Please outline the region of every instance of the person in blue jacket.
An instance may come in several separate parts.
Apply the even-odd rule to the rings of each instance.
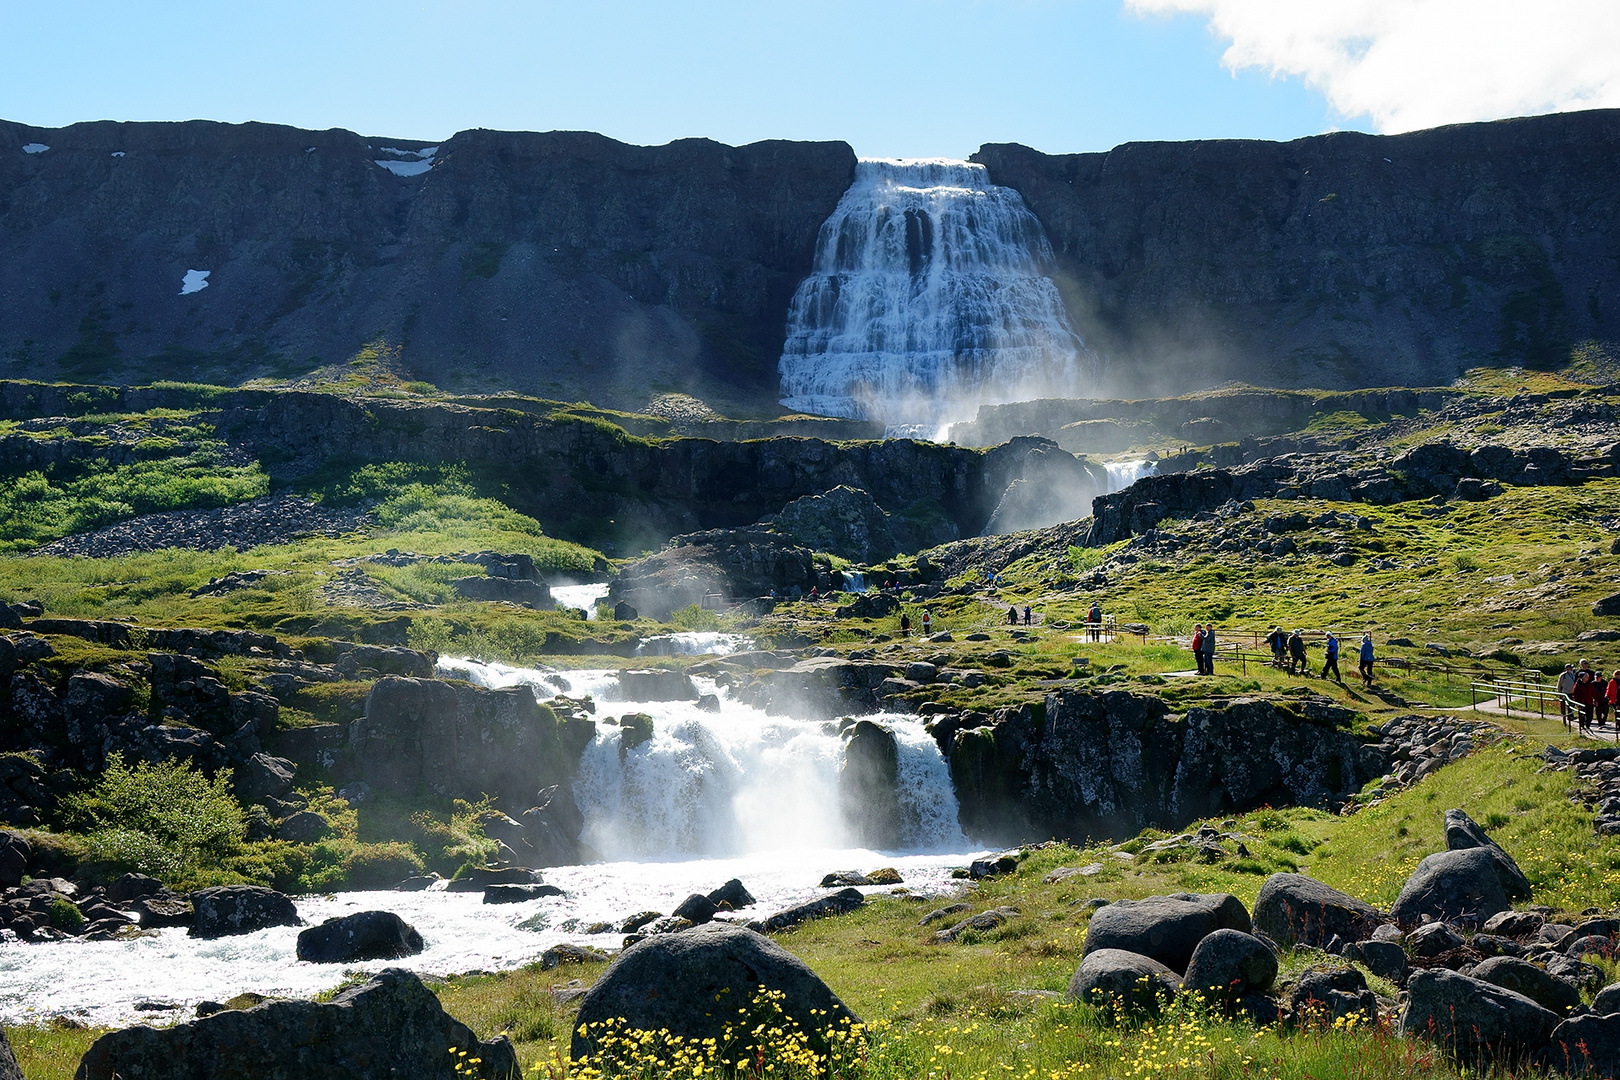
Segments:
[[[1328,631],[1325,643],[1325,662],[1321,677],[1326,678],[1330,670],[1335,681],[1343,683],[1338,665],[1339,643],[1337,637],[1332,631]]]
[[[1364,633],[1360,643],[1359,660],[1359,668],[1361,677],[1365,686],[1371,687],[1373,682],[1374,646],[1370,633]]]

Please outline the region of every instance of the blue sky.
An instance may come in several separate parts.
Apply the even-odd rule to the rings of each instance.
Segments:
[[[1052,152],[1100,150],[1131,140],[1242,137],[1288,139],[1340,127],[1398,131],[1403,115],[1435,120],[1487,118],[1436,100],[1435,86],[1414,72],[1436,66],[1424,25],[1389,30],[1391,0],[1296,1],[1289,16],[1264,0],[872,0],[565,3],[501,0],[103,3],[0,0],[0,118],[49,127],[91,119],[265,121],[432,141],[469,127],[594,130],[628,142],[654,144],[693,135],[737,144],[766,138],[845,139],[862,155],[961,157],[989,141],[1018,141]],[[1489,103],[1490,116],[1571,106],[1556,100],[1537,108],[1535,92]],[[1620,6],[1611,0],[1542,0],[1536,10],[1573,6],[1578,17]],[[1615,64],[1600,57],[1596,88],[1575,104],[1606,104]],[[1442,9],[1456,0],[1401,0],[1401,10]],[[1596,54],[1614,44],[1588,27],[1582,47]],[[1295,14],[1320,7],[1336,14],[1301,27]],[[1356,70],[1367,57],[1388,60],[1381,70]],[[1495,37],[1513,44],[1512,26]],[[1548,62],[1568,72],[1566,56]]]

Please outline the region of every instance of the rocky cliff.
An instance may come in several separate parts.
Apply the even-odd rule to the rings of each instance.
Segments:
[[[1264,805],[1331,805],[1385,771],[1382,757],[1343,727],[1352,719],[1349,711],[1318,700],[1286,705],[1271,701],[1242,699],[1191,708],[1183,715],[1172,715],[1163,699],[1118,691],[1098,693],[1065,690],[1048,694],[1040,708],[1004,709],[993,724],[950,731],[948,754],[964,830],[980,839],[1051,835],[1077,840],[1129,834],[1149,826],[1173,828],[1197,819],[1245,811]]]
[[[1565,358],[1574,342],[1620,342],[1619,224],[1611,211],[1620,195],[1620,110],[1602,110],[1450,127],[1388,137],[1339,132],[1284,143],[1238,140],[1125,144],[1103,154],[1046,155],[1016,144],[987,144],[974,156],[998,183],[1016,188],[1047,230],[1072,322],[1107,361],[1105,393],[1175,393],[1235,378],[1264,385],[1342,387],[1434,384],[1481,363],[1536,363]]]
[[[409,370],[433,382],[522,388],[564,397],[640,406],[655,388],[692,390],[718,401],[772,402],[788,300],[810,264],[817,232],[854,174],[854,153],[843,143],[764,142],[738,148],[692,138],[656,148],[628,146],[591,133],[463,131],[440,145],[260,124],[197,123],[88,123],[52,130],[0,122],[0,359],[4,374],[98,379],[119,371],[226,380],[343,361],[372,339],[398,346]],[[182,296],[188,271],[207,271],[202,287]]]

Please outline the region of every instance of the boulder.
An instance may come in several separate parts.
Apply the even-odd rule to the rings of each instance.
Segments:
[[[484,891],[482,901],[485,905],[517,903],[536,899],[566,895],[563,890],[555,886],[547,884],[498,884],[487,887]]]
[[[700,925],[711,921],[719,909],[718,905],[707,896],[700,894],[690,894],[671,914],[686,919],[694,925]]]
[[[1247,933],[1251,931],[1250,916],[1239,900],[1229,894],[1175,894],[1135,900],[1121,900],[1101,909],[1090,920],[1083,955],[1099,949],[1116,949],[1148,956],[1176,971],[1184,971],[1198,943],[1205,937],[1219,929],[1231,929]]]
[[[1496,913],[1510,909],[1509,897],[1501,882],[1502,865],[1491,851],[1483,848],[1443,851],[1425,857],[1406,882],[1391,909],[1391,914],[1396,923],[1404,928],[1417,926],[1424,922],[1424,916],[1465,926],[1477,926]]]
[[[1347,967],[1331,968],[1310,968],[1301,974],[1291,996],[1291,1010],[1297,1021],[1316,1020],[1326,1023],[1354,1015],[1369,1024],[1377,1018],[1377,998],[1367,986],[1364,976],[1356,969]]]
[[[292,761],[261,752],[252,755],[235,773],[235,787],[239,798],[248,803],[259,802],[266,798],[280,798],[292,789],[296,767]]]
[[[729,880],[721,886],[707,894],[707,898],[723,909],[737,910],[755,903],[755,899],[738,878]]]
[[[1595,1014],[1573,1017],[1563,1021],[1551,1032],[1548,1045],[1535,1056],[1535,1063],[1544,1069],[1570,1077],[1614,1078],[1620,1075],[1620,1014]]]
[[[1487,835],[1485,830],[1460,809],[1451,809],[1444,813],[1444,833],[1448,849],[1452,851],[1478,849],[1489,851],[1498,863],[1498,877],[1505,892],[1511,900],[1528,900],[1532,893],[1530,883],[1510,855]]]
[[[889,517],[866,490],[840,485],[818,495],[807,495],[787,503],[778,514],[763,519],[761,523],[811,549],[828,552],[861,564],[876,563],[894,556],[901,548],[890,529]]]
[[[496,868],[487,867],[468,869],[451,880],[446,887],[446,892],[482,892],[495,885],[528,885],[541,883],[541,875],[535,871],[519,867]]]
[[[16,1060],[3,1030],[0,1030],[0,1080],[26,1080]]]
[[[298,960],[316,963],[345,963],[372,960],[390,960],[418,954],[425,948],[420,934],[396,914],[384,911],[366,911],[342,917],[333,918],[301,932],[297,937],[296,953]]]
[[[200,938],[214,938],[252,933],[270,927],[303,925],[291,898],[271,889],[258,886],[233,885],[206,888],[192,893],[189,898],[194,912],[188,935]]]
[[[162,892],[165,888],[160,881],[146,875],[135,873],[126,873],[115,880],[106,887],[105,894],[107,900],[114,903],[127,903]]]
[[[689,1041],[726,1038],[728,1024],[750,1005],[761,988],[780,993],[782,1015],[809,1035],[813,1047],[825,1050],[824,1032],[830,1027],[861,1022],[805,964],[757,932],[721,923],[712,923],[686,931],[650,937],[628,948],[606,969],[582,1002],[575,1022],[570,1054],[577,1060],[591,1053],[606,1025],[617,1022],[633,1030],[664,1031]],[[724,1058],[732,1059],[750,1046],[745,1024],[733,1043],[719,1047]],[[714,1006],[718,1000],[727,1003],[723,1010]]]
[[[1016,907],[1002,906],[982,912],[960,921],[948,928],[936,932],[933,939],[938,943],[947,943],[956,941],[969,932],[983,932],[993,930],[1003,925],[1020,914]]]
[[[1153,958],[1121,949],[1102,948],[1087,953],[1069,983],[1068,994],[1070,998],[1108,1012],[1155,1014],[1180,991],[1181,980],[1174,971]]]
[[[700,695],[688,674],[679,671],[651,669],[647,670],[623,670],[618,673],[621,700],[629,702],[651,702],[696,701]]]
[[[275,835],[277,839],[293,843],[314,843],[328,836],[332,831],[330,823],[321,815],[313,811],[305,810],[293,813],[276,826]]]
[[[1209,1001],[1233,1001],[1249,993],[1263,993],[1273,987],[1278,971],[1278,960],[1270,947],[1253,935],[1229,928],[1214,931],[1200,941],[1191,956],[1181,986],[1183,992],[1199,992]]]
[[[848,888],[835,893],[777,912],[763,921],[763,929],[769,931],[779,931],[791,928],[805,921],[813,919],[846,914],[864,905],[865,899],[858,889]]]
[[[1407,984],[1408,1000],[1399,1020],[1400,1033],[1433,1041],[1469,1067],[1483,1069],[1497,1062],[1512,1067],[1546,1044],[1560,1020],[1556,1014],[1517,992],[1443,969],[1414,972]]]
[[[1532,936],[1539,932],[1546,920],[1540,913],[1520,911],[1506,911],[1491,915],[1480,928],[1483,933],[1511,938],[1523,938]]]
[[[1261,885],[1252,914],[1254,929],[1266,935],[1285,949],[1301,944],[1319,948],[1335,935],[1347,943],[1368,939],[1383,920],[1382,914],[1370,905],[1302,874],[1280,873],[1272,875]]]
[[[541,955],[541,970],[551,970],[566,964],[582,965],[608,962],[611,958],[605,953],[596,949],[568,943],[561,943],[546,949]]]
[[[1467,942],[1446,923],[1435,922],[1422,925],[1407,935],[1404,944],[1413,955],[1426,958],[1433,958],[1463,946]]]
[[[1400,944],[1390,941],[1369,940],[1361,942],[1352,942],[1346,945],[1342,955],[1347,960],[1360,963],[1372,974],[1398,985],[1404,984],[1409,972],[1409,965],[1405,951]]]
[[[191,902],[184,898],[158,895],[147,897],[134,901],[129,908],[136,912],[139,926],[144,930],[191,926],[196,915]]]
[[[74,1080],[172,1080],[176,1078],[229,1077],[233,1080],[285,1080],[340,1076],[347,1080],[465,1080],[469,1072],[456,1073],[456,1062],[478,1059],[470,1074],[484,1080],[519,1080],[520,1074],[514,1051],[505,1036],[481,1043],[470,1029],[445,1013],[436,997],[413,972],[387,968],[364,984],[339,993],[330,1003],[301,1000],[270,1001],[246,1010],[225,1010],[200,1019],[163,1028],[138,1026],[112,1032],[97,1039],[80,1063]]]
[[[1495,956],[1487,959],[1475,966],[1469,973],[1470,977],[1513,991],[1530,999],[1561,1016],[1565,1016],[1580,1003],[1580,994],[1572,985],[1551,975],[1545,970],[1526,961],[1508,956]]]
[[[27,871],[32,854],[32,847],[26,839],[15,832],[0,830],[0,889],[18,887]]]

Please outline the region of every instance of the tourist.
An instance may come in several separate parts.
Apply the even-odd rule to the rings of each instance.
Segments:
[[[1612,678],[1606,683],[1604,695],[1616,728],[1620,733],[1620,669],[1616,669]]]
[[[1007,615],[1007,620],[1008,625],[1016,626],[1019,622],[1017,607],[1014,605],[1009,607]]]
[[[1576,673],[1575,687],[1572,696],[1576,704],[1578,729],[1581,734],[1589,733],[1592,721],[1595,690],[1593,672],[1588,661],[1583,659]]]
[[[1202,648],[1204,631],[1203,624],[1196,624],[1191,640],[1190,647],[1197,669],[1197,674],[1201,675],[1205,674],[1204,669]]]
[[[1271,648],[1274,666],[1280,669],[1285,668],[1285,658],[1287,650],[1288,635],[1278,626],[1274,626],[1266,639]]]
[[[1099,642],[1102,619],[1102,614],[1099,602],[1094,601],[1089,610],[1088,617],[1090,640],[1094,642]]]
[[[1574,665],[1567,662],[1557,684],[1561,717],[1568,728],[1573,718],[1570,714],[1570,703],[1573,699],[1577,677]]]
[[[1203,674],[1214,676],[1214,667],[1216,644],[1214,627],[1212,623],[1206,626],[1203,642]]]
[[[1330,670],[1334,681],[1342,683],[1338,665],[1339,643],[1337,637],[1332,631],[1328,631],[1325,643],[1325,662],[1321,677],[1326,679]]]
[[[1296,628],[1288,640],[1289,658],[1288,671],[1290,675],[1295,674],[1297,669],[1299,673],[1308,675],[1308,664],[1302,630]]]
[[[1607,682],[1603,677],[1600,670],[1594,668],[1593,683],[1593,699],[1594,725],[1599,728],[1606,725],[1608,719],[1609,703],[1607,692]]]
[[[1360,644],[1359,659],[1359,668],[1361,677],[1365,686],[1370,688],[1373,684],[1374,646],[1370,632],[1364,634]]]
[[[818,599],[818,589],[814,584],[809,593],[809,598],[812,602]]]
[[[911,621],[908,613],[902,613],[900,621],[900,628],[902,635],[909,636],[911,628]]]
[[[1026,604],[1023,610],[1023,621],[1025,626],[1029,626],[1032,625],[1032,610],[1030,606]]]
[[[922,615],[921,624],[922,635],[926,636],[931,633],[931,613],[929,609],[925,609]]]

